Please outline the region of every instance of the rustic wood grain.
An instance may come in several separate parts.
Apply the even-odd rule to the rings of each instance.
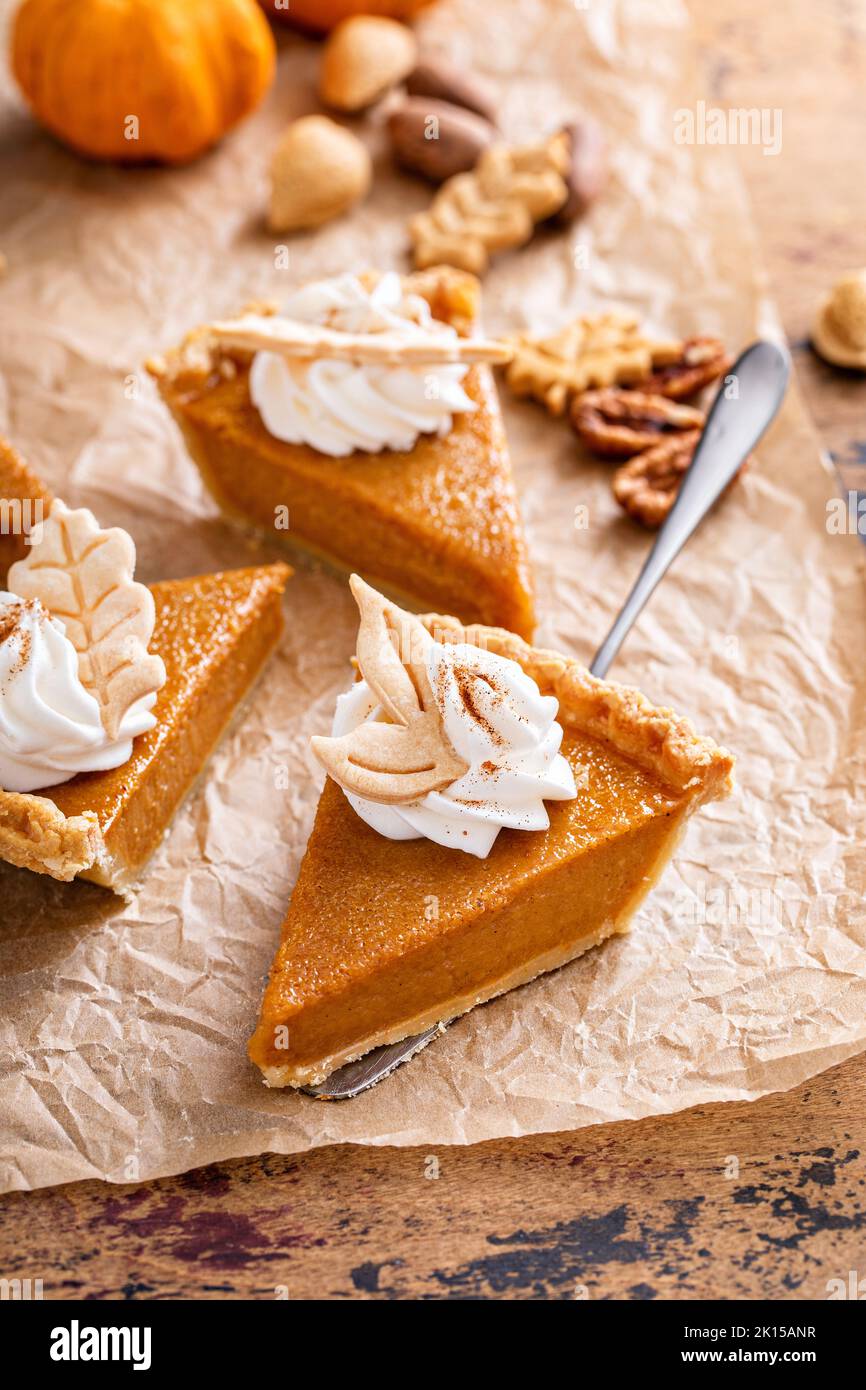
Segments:
[[[856,1059],[785,1095],[750,1104],[714,1106],[652,1120],[464,1148],[418,1149],[325,1148],[300,1157],[270,1157],[220,1164],[171,1179],[121,1189],[90,1181],[39,1194],[16,1194],[4,1200],[5,1277],[43,1278],[45,1298],[553,1298],[826,1298],[828,1278],[844,1278],[861,1263],[866,1231],[863,1064]]]
[[[749,1104],[708,1107],[654,1120],[455,1150],[324,1149],[298,1158],[267,1157],[217,1165],[176,1178],[121,1189],[91,1182],[3,1200],[0,1277],[41,1278],[48,1298],[606,1298],[825,1298],[828,1279],[866,1274],[862,1254],[866,1230],[866,1060],[857,1057],[792,1092]],[[781,107],[784,147],[776,159],[749,148],[738,151],[752,198],[772,285],[794,353],[800,383],[845,487],[866,489],[866,378],[824,366],[808,346],[814,307],[834,275],[865,261],[862,108],[866,61],[866,10],[845,0],[815,6],[808,0],[770,8],[747,0],[694,0],[693,9],[707,73],[706,99],[727,106]]]
[[[750,0],[690,0],[706,78],[706,101],[724,107],[766,108],[782,110],[782,150],[777,157],[766,157],[758,147],[739,147],[736,153],[749,190],[771,288],[792,349],[799,382],[824,444],[837,463],[844,487],[866,490],[866,375],[826,365],[810,348],[810,332],[817,305],[838,274],[866,264],[866,184],[862,178],[864,129],[863,94],[866,77],[866,7],[850,0],[825,0],[819,5],[800,0],[772,6],[752,4]]]

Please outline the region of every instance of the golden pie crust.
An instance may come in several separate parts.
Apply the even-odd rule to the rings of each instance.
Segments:
[[[564,754],[572,765],[578,790],[575,801],[547,803],[551,828],[541,833],[502,830],[486,861],[423,840],[389,841],[357,817],[337,783],[327,780],[284,927],[249,1054],[270,1086],[314,1085],[346,1062],[447,1020],[578,956],[613,933],[622,932],[667,863],[689,815],[707,801],[729,794],[732,784],[733,756],[669,709],[654,706],[636,690],[594,678],[577,662],[552,651],[533,648],[507,630],[464,626],[453,618],[429,615],[423,620],[438,641],[472,643],[517,661],[544,691],[559,698]]]
[[[377,587],[418,607],[441,607],[471,621],[501,624],[529,638],[534,626],[532,583],[506,439],[492,373],[484,364],[470,368],[463,384],[478,410],[458,417],[447,437],[422,436],[410,452],[355,453],[347,458],[332,458],[306,445],[289,445],[268,434],[251,400],[248,383],[250,353],[216,347],[205,328],[194,331],[177,350],[147,364],[209,489],[226,517],[308,551],[343,570],[357,571]],[[472,326],[478,308],[478,282],[471,276],[443,267],[405,278],[406,288],[427,298],[434,316],[464,332]],[[275,529],[276,514],[288,515],[288,530]],[[257,313],[274,312],[272,304],[251,306]]]

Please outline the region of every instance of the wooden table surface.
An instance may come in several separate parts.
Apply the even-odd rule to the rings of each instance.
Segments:
[[[759,1102],[702,1108],[659,1119],[440,1151],[345,1147],[221,1164],[172,1179],[120,1188],[92,1182],[3,1198],[0,1276],[42,1278],[46,1298],[343,1298],[826,1298],[828,1281],[866,1275],[862,1255],[866,1231],[866,1062],[857,1057],[797,1089]],[[783,152],[771,159],[752,147],[737,151],[751,194],[772,287],[793,349],[801,387],[846,488],[866,488],[866,378],[826,367],[810,353],[808,337],[814,305],[834,275],[865,262],[866,188],[863,178],[863,92],[866,81],[866,4],[851,0],[791,0],[783,7],[756,6],[753,0],[693,0],[692,8],[705,64],[708,103],[783,109]]]

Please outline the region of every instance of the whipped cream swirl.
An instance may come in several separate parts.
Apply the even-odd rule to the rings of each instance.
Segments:
[[[558,700],[541,694],[536,683],[516,662],[467,644],[441,644],[431,639],[426,655],[426,668],[447,737],[468,768],[456,782],[411,804],[389,805],[373,802],[345,792],[357,814],[381,835],[394,840],[424,838],[486,859],[502,827],[529,831],[546,830],[550,824],[544,801],[573,799],[577,793],[571,768],[560,752],[563,731],[557,722]],[[363,678],[338,698],[332,733],[337,738],[350,733],[366,721],[384,719],[383,710]]]
[[[447,434],[452,427],[454,414],[473,411],[477,407],[461,385],[468,369],[465,363],[398,367],[320,359],[310,363],[263,350],[254,355],[250,373],[250,395],[269,434],[288,443],[309,445],[324,454],[340,458],[356,451],[411,450],[421,434]],[[434,319],[427,301],[420,296],[404,293],[399,275],[390,271],[370,291],[352,274],[312,283],[296,292],[284,306],[283,317],[350,333],[400,332],[408,343],[419,337],[457,338],[456,330]]]
[[[126,712],[117,739],[110,739],[104,729],[98,702],[81,683],[78,672],[78,656],[60,620],[52,618],[38,599],[27,600],[0,590],[0,787],[9,792],[28,793],[68,781],[78,773],[115,768],[131,758],[133,738],[151,729],[156,721],[150,712],[156,698],[155,692],[143,697]]]

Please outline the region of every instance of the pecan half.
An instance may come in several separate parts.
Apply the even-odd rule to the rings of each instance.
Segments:
[[[647,393],[657,393],[670,399],[681,400],[688,398],[724,374],[732,364],[733,359],[719,339],[711,337],[693,337],[683,341],[681,356],[678,361],[655,370],[650,376],[635,384],[636,388]]]
[[[657,529],[666,518],[676,498],[681,480],[691,461],[700,436],[700,430],[693,430],[663,442],[639,454],[617,470],[612,481],[614,497],[621,507],[634,519],[650,529]]]
[[[612,387],[583,393],[574,399],[570,412],[571,424],[583,444],[598,456],[613,458],[628,458],[660,442],[659,438],[703,428],[704,413],[693,407],[677,403],[663,396],[648,394],[642,391]]]
[[[617,469],[613,476],[612,486],[615,499],[631,517],[650,529],[657,529],[666,519],[677,497],[682,479],[692,461],[702,430],[696,429],[663,441],[639,454]],[[744,462],[729,486],[733,484],[753,460],[751,454]]]

